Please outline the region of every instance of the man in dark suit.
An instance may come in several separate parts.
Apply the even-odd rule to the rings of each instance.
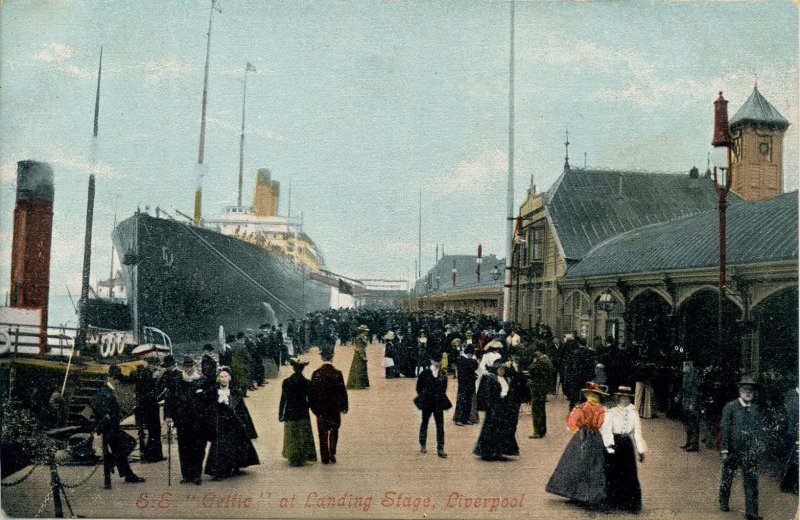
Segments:
[[[182,478],[182,483],[194,483],[198,485],[202,484],[202,466],[208,438],[208,409],[207,384],[204,377],[197,372],[194,360],[189,356],[183,357],[181,378],[174,387],[175,396],[174,407],[171,411],[171,419],[177,429],[178,448]]]
[[[440,369],[440,360],[431,358],[431,365],[423,370],[418,377],[416,386],[417,396],[414,401],[423,414],[419,433],[420,453],[427,453],[426,445],[428,425],[431,415],[433,415],[436,427],[437,447],[437,455],[442,458],[447,458],[444,448],[444,440],[445,442],[443,411],[451,408],[452,404],[446,394],[448,378]]]
[[[763,451],[763,439],[762,418],[757,405],[753,401],[756,384],[750,376],[744,376],[739,384],[739,398],[726,404],[722,413],[720,450],[723,462],[719,497],[720,511],[729,511],[729,500],[732,483],[738,468],[742,468],[747,520],[758,520],[758,490],[757,465]]]
[[[135,417],[139,432],[139,440],[142,453],[142,462],[158,462],[164,459],[161,441],[161,433],[160,410],[158,404],[158,392],[156,383],[155,368],[156,356],[152,353],[147,359],[148,366],[139,366],[135,373],[136,408]]]
[[[105,441],[113,456],[114,463],[118,470],[119,476],[124,478],[126,483],[140,483],[146,481],[133,472],[128,461],[128,457],[136,443],[134,438],[121,430],[120,423],[123,418],[121,414],[119,403],[115,394],[115,390],[123,377],[118,366],[109,366],[106,383],[99,388],[92,401],[92,407],[96,421],[96,430],[103,435]]]
[[[553,367],[549,358],[544,352],[544,346],[537,346],[534,353],[534,357],[527,375],[531,398],[532,421],[533,433],[528,437],[535,439],[544,437],[547,433],[546,416],[546,400],[552,379]]]
[[[341,423],[341,414],[348,413],[348,396],[342,372],[332,366],[333,348],[322,348],[320,354],[323,361],[323,365],[312,373],[310,388],[310,408],[317,417],[317,423],[320,445],[320,456],[323,464],[336,463],[336,450],[338,439],[338,433]]]

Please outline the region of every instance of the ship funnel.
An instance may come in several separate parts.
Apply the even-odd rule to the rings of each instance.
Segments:
[[[278,210],[279,196],[279,182],[271,180],[271,172],[267,169],[257,169],[256,184],[254,192],[253,210],[253,214],[257,216],[275,216]]]
[[[48,163],[27,160],[17,162],[17,188],[13,232],[10,295],[10,303],[12,307],[41,309],[41,322],[42,330],[46,331],[49,287],[54,190],[54,171]]]

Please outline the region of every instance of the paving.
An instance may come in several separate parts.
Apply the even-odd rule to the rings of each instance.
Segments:
[[[95,518],[437,518],[459,519],[492,518],[570,519],[575,518],[632,518],[629,514],[586,511],[544,491],[545,485],[571,435],[563,424],[568,408],[562,397],[550,396],[547,407],[549,433],[542,439],[530,439],[530,408],[523,405],[517,435],[522,454],[509,462],[485,462],[471,454],[481,425],[458,427],[452,421],[452,410],[445,413],[447,459],[437,458],[435,449],[421,455],[417,441],[419,413],[411,402],[415,394],[415,379],[383,379],[380,364],[383,347],[373,343],[368,349],[370,389],[349,391],[350,412],[343,417],[336,465],[309,464],[296,469],[281,458],[282,424],[277,421],[281,379],[289,375],[288,366],[281,369],[280,379],[274,379],[245,398],[260,437],[254,443],[262,464],[247,469],[246,474],[223,481],[204,481],[202,485],[180,484],[176,448],[173,444],[172,485],[167,486],[167,462],[132,465],[135,472],[147,479],[144,484],[126,484],[113,474],[113,490],[103,490],[102,470],[95,471],[83,485],[65,490],[76,516]],[[718,511],[717,496],[720,464],[717,452],[706,450],[688,454],[678,447],[685,440],[680,422],[664,419],[642,420],[643,431],[649,450],[638,470],[643,492],[643,510],[639,518],[694,519],[726,519],[745,518],[741,476],[736,476],[729,514]],[[27,480],[16,486],[2,488],[2,511],[10,517],[53,517],[53,504],[49,497],[49,472],[38,467]],[[760,481],[760,514],[766,519],[797,519],[798,496],[780,492],[776,480],[763,472]],[[60,467],[61,480],[69,487],[85,479],[94,468],[82,466]],[[347,377],[353,350],[350,345],[337,347],[334,363]],[[314,349],[305,356],[311,363],[304,372],[307,377],[321,363]],[[457,381],[451,378],[447,392],[454,403]],[[428,448],[435,448],[435,429],[431,420]]]

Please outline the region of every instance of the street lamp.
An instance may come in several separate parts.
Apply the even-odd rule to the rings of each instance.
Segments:
[[[492,269],[490,273],[492,277],[492,279],[496,281],[498,280],[500,276],[500,272],[498,269],[497,264],[495,264]]]
[[[718,197],[719,225],[719,295],[718,318],[718,360],[724,359],[723,348],[725,335],[724,312],[726,293],[726,220],[727,196],[732,184],[732,176],[731,163],[733,143],[730,132],[727,110],[728,101],[724,99],[721,90],[719,96],[714,103],[714,122],[713,135],[711,144],[715,147],[714,158],[716,163],[713,170],[713,181]],[[721,177],[717,175],[719,166]],[[720,152],[724,159],[719,158]]]
[[[597,304],[597,308],[606,312],[610,312],[613,308],[616,302],[615,298],[611,292],[607,290],[602,294],[598,300]]]

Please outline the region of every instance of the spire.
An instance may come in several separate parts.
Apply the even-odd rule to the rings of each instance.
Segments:
[[[529,194],[531,195],[536,194],[536,186],[534,182],[534,178],[533,173],[530,177]]]
[[[569,140],[569,136],[568,127],[566,130],[566,141],[564,142],[565,148],[565,159],[564,170],[567,171],[570,169],[569,160],[568,148],[570,143]]]
[[[742,106],[729,121],[730,126],[734,129],[748,123],[769,125],[784,130],[791,124],[768,102],[760,92],[756,83],[751,94]]]

